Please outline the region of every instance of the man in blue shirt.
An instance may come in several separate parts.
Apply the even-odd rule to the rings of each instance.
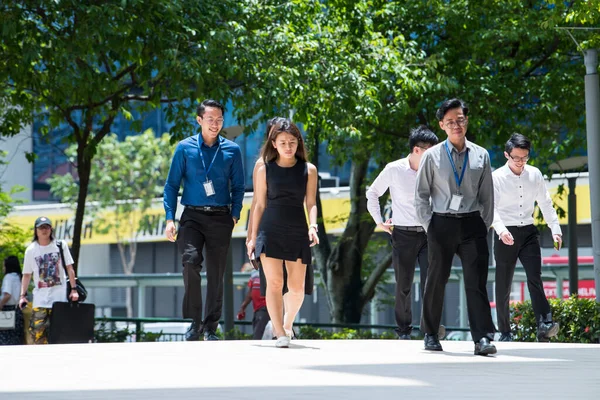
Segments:
[[[196,119],[201,128],[201,134],[192,136],[179,142],[174,155],[164,190],[164,206],[166,214],[166,236],[169,241],[176,242],[182,258],[185,293],[182,306],[183,318],[191,318],[193,321],[185,336],[188,341],[198,340],[203,332],[205,340],[219,340],[215,334],[222,311],[223,289],[223,279],[233,227],[238,220],[241,212],[245,186],[241,152],[239,146],[219,135],[223,126],[224,107],[215,100],[205,100],[198,106]],[[206,266],[207,288],[204,320],[202,317],[201,272],[203,259],[203,248],[206,248]],[[174,220],[176,212],[178,193],[183,180],[184,188],[180,203],[185,207],[179,222],[179,229],[175,240],[176,230]]]

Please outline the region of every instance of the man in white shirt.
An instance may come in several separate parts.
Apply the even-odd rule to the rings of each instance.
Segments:
[[[420,294],[422,298],[427,273],[428,263],[427,237],[424,229],[417,220],[414,202],[416,177],[419,164],[422,156],[429,148],[438,143],[438,137],[425,125],[412,130],[409,139],[409,145],[411,152],[408,156],[388,164],[375,180],[366,193],[368,210],[379,228],[391,235],[391,240],[393,249],[392,260],[396,280],[395,301],[395,316],[397,325],[396,332],[400,340],[409,340],[412,329],[411,288],[413,283],[416,263],[418,261],[420,268]],[[384,223],[381,214],[379,199],[389,188],[392,201],[392,218]]]
[[[546,187],[544,178],[539,169],[526,164],[529,158],[531,143],[529,139],[521,134],[514,134],[506,143],[504,154],[508,161],[505,165],[493,172],[495,208],[493,226],[495,231],[494,252],[496,263],[496,299],[499,330],[501,334],[500,341],[512,341],[510,321],[509,302],[513,277],[517,259],[521,261],[526,272],[528,288],[530,293],[533,308],[538,324],[538,341],[547,341],[558,333],[559,325],[552,321],[551,310],[544,291],[541,276],[541,254],[538,231],[534,223],[533,214],[536,201],[551,230],[555,244],[555,248],[559,249],[562,245],[562,233],[557,215]]]

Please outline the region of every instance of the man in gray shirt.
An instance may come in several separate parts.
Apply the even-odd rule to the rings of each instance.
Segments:
[[[458,254],[462,262],[465,284],[470,329],[475,345],[475,355],[496,354],[496,348],[491,342],[495,331],[486,286],[487,280],[489,251],[487,243],[487,234],[493,220],[494,196],[490,162],[487,150],[467,140],[466,135],[468,124],[468,106],[459,98],[444,101],[436,114],[440,127],[449,138],[433,147],[423,155],[417,175],[415,201],[417,218],[427,231],[429,267],[424,294],[421,324],[426,350],[442,351],[437,332],[441,319],[445,288],[449,278],[454,255]]]

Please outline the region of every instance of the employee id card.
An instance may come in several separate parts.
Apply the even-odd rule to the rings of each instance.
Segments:
[[[207,196],[211,196],[215,194],[214,186],[213,185],[211,180],[207,180],[203,185]]]
[[[452,197],[450,204],[449,209],[455,211],[459,211],[460,207],[462,202],[463,196],[458,194],[453,194]]]

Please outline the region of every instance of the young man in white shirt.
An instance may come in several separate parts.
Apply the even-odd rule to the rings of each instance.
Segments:
[[[543,175],[538,168],[526,164],[530,156],[531,141],[522,134],[514,134],[506,143],[504,154],[508,161],[505,165],[493,172],[495,207],[493,226],[495,231],[494,252],[496,263],[496,288],[498,327],[501,334],[500,341],[512,341],[509,304],[512,283],[517,259],[523,264],[527,277],[527,282],[532,304],[538,325],[537,341],[547,341],[558,333],[559,325],[552,321],[551,310],[544,291],[541,276],[541,254],[538,231],[533,218],[534,207],[537,202],[548,225],[551,229],[556,249],[562,247],[562,233],[557,215],[546,187]]]
[[[391,240],[393,248],[392,261],[396,279],[395,300],[395,316],[397,325],[396,332],[399,339],[409,340],[412,329],[411,288],[413,283],[416,263],[418,261],[420,268],[420,294],[422,298],[427,273],[428,263],[427,237],[424,229],[417,220],[414,202],[417,171],[422,156],[429,148],[438,143],[439,139],[427,126],[421,126],[412,130],[409,139],[410,154],[406,157],[387,164],[366,192],[368,210],[379,228],[391,235]],[[392,201],[392,218],[384,223],[381,214],[379,199],[389,188]],[[445,329],[441,336],[445,335]]]

